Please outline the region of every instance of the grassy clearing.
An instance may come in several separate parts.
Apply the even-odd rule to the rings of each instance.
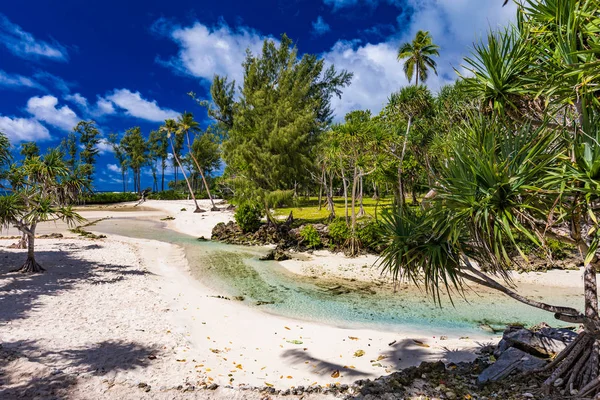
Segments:
[[[323,199],[323,205],[319,211],[318,197],[311,197],[309,198],[299,198],[293,207],[286,207],[275,209],[275,216],[283,218],[288,216],[291,211],[295,219],[299,219],[311,223],[319,223],[325,221],[330,214],[325,205],[325,199]],[[377,207],[377,215],[380,216],[384,208],[388,208],[392,205],[393,197],[384,198],[379,200],[378,204],[374,199],[365,197],[363,203],[366,214],[366,218],[373,218]],[[337,217],[341,217],[345,216],[344,197],[334,197],[335,212]],[[351,201],[349,198],[348,203],[348,211],[350,217],[351,215]],[[359,206],[357,201],[356,208],[356,212],[359,212]]]

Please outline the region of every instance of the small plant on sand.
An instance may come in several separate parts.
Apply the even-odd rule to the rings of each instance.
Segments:
[[[246,233],[251,232],[255,232],[260,227],[262,214],[260,208],[256,206],[249,203],[244,203],[237,208],[234,217],[239,227]]]
[[[309,248],[318,248],[321,244],[321,239],[319,233],[313,225],[306,225],[299,231],[303,243]]]

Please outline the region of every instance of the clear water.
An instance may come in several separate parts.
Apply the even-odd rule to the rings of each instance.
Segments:
[[[259,257],[267,252],[266,248],[237,246],[211,242],[198,242],[196,238],[167,229],[159,221],[136,219],[115,218],[102,221],[88,230],[131,237],[156,240],[179,245],[184,248],[192,273],[196,279],[225,296],[242,296],[249,307],[260,307],[262,311],[299,319],[316,321],[347,328],[371,328],[395,331],[403,330],[412,332],[425,330],[430,335],[454,334],[462,336],[485,333],[479,325],[487,324],[499,329],[510,323],[519,323],[530,325],[545,321],[555,326],[561,325],[549,313],[526,306],[499,293],[484,289],[478,289],[477,295],[470,290],[465,299],[454,295],[454,305],[446,300],[440,308],[427,294],[412,286],[400,285],[396,293],[390,287],[373,284],[301,276],[291,273],[274,261],[260,261]],[[520,285],[520,292],[535,299],[578,308],[582,300],[581,292],[574,288],[540,288],[533,285]],[[257,302],[267,303],[259,306]]]

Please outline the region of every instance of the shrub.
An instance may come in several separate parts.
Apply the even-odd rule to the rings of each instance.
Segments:
[[[343,245],[350,236],[350,231],[344,219],[336,219],[330,223],[328,227],[329,229],[329,236],[334,244],[340,246],[338,245]]]
[[[379,223],[373,220],[371,220],[357,226],[356,234],[361,243],[362,243],[363,247],[373,252],[379,252],[381,249],[381,227]]]
[[[305,243],[308,248],[318,248],[321,244],[321,239],[319,233],[313,225],[305,225],[300,231],[299,233],[301,237],[303,242]]]
[[[139,198],[136,193],[128,192],[106,192],[102,193],[98,193],[88,194],[82,197],[82,203],[89,204],[107,204],[125,202],[137,201]]]
[[[188,198],[188,194],[186,193],[173,190],[168,190],[164,191],[151,193],[148,197],[148,199],[159,200],[184,200]]]
[[[245,203],[237,207],[234,217],[238,225],[244,233],[251,232],[255,232],[260,226],[261,222],[262,212],[259,207],[256,206],[249,203]]]
[[[270,207],[274,208],[291,207],[294,203],[294,190],[277,190],[268,193],[266,200]]]

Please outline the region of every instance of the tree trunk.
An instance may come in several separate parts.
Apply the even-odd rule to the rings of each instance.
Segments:
[[[211,203],[211,211],[219,211],[219,209],[215,204],[211,195],[207,181],[203,172],[199,165],[199,164],[192,151],[192,148],[190,143],[189,134],[186,132],[187,141],[189,154],[190,154],[200,174],[209,199]]]
[[[402,175],[403,171],[403,160],[405,156],[409,132],[411,127],[412,120],[412,116],[409,116],[406,133],[404,139],[401,155],[399,160],[398,175],[398,186],[399,194],[400,206],[404,206],[405,202],[404,193],[404,188]]]
[[[356,214],[355,207],[356,195],[356,191],[358,184],[358,169],[355,163],[354,169],[351,198],[351,213],[352,217],[351,224],[351,234],[349,240],[349,246],[350,256],[355,257],[358,252],[358,243],[356,235]]]
[[[350,222],[349,221],[348,200],[348,186],[343,166],[342,164],[340,168],[341,169],[341,173],[343,185],[344,195],[345,209],[345,213],[346,223]],[[341,158],[340,156],[340,161],[342,161]]]
[[[359,211],[358,216],[361,217],[365,216],[366,214],[363,203],[364,187],[363,188],[364,179],[361,175],[359,182]]]
[[[40,273],[46,271],[41,265],[36,262],[34,253],[36,224],[32,224],[29,230],[26,234],[28,242],[28,253],[26,262],[18,269],[13,271],[24,273]]]
[[[174,157],[177,163],[181,169],[182,173],[188,187],[191,196],[195,204],[196,208],[194,212],[195,213],[201,213],[206,211],[202,210],[199,206],[197,202],[196,198],[194,194],[189,181],[181,164],[179,159],[175,153],[173,142],[171,137],[170,139],[170,143],[173,151]]]
[[[329,177],[329,187],[327,193],[327,201],[330,214],[328,218],[331,222],[336,217],[335,210],[335,204],[333,200],[333,172],[330,172]]]
[[[165,163],[163,158],[161,165],[161,191],[164,191],[164,185],[165,167]]]
[[[322,197],[323,189],[325,182],[325,165],[324,163],[322,167],[322,171],[319,188],[318,205],[318,210],[321,211],[322,207]]]

